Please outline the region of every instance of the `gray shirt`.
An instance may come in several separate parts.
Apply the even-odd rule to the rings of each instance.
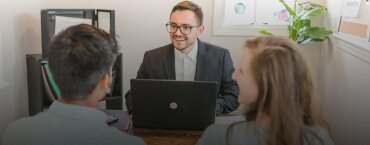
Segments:
[[[231,129],[228,136],[229,143],[227,144],[227,130],[230,125],[216,124],[209,126],[198,141],[196,145],[263,145],[267,145],[266,140],[268,129],[265,128],[252,122],[241,122],[234,125]],[[317,126],[307,127],[309,131],[317,135],[320,139],[320,140],[315,137],[311,134],[308,134],[308,140],[310,145],[322,145],[320,141],[321,139],[324,145],[332,145],[334,144],[330,136],[326,130],[320,126],[316,125]],[[309,144],[306,141],[305,143],[307,145]]]
[[[66,104],[55,100],[48,111],[40,113],[35,116],[21,119],[11,124],[5,132],[3,139],[2,145],[116,145],[120,144],[121,145],[125,144],[130,145],[145,145],[145,142],[140,138],[132,136],[120,131],[116,128],[110,127],[105,123],[107,118],[106,114],[99,110],[92,108],[82,106]]]

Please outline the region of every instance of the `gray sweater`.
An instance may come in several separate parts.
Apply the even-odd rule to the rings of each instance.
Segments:
[[[216,124],[209,126],[198,141],[196,145],[262,145],[267,145],[266,140],[268,129],[261,126],[255,123],[251,122],[242,122],[234,125],[231,129],[229,133],[228,137],[227,136],[227,130],[230,125]],[[311,134],[307,134],[308,141],[305,142],[305,145],[322,145],[320,139],[323,143],[323,145],[332,145],[334,144],[327,130],[318,125],[307,127],[307,130],[311,132],[317,136],[317,137]],[[229,139],[228,144],[227,143],[227,138]]]

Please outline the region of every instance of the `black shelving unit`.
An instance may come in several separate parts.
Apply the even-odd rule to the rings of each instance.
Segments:
[[[42,41],[42,54],[26,54],[27,68],[28,99],[29,101],[29,115],[34,115],[42,111],[50,106],[52,102],[48,97],[43,79],[42,68],[43,63],[47,63],[47,58],[48,46],[55,34],[55,17],[58,16],[74,17],[79,18],[87,18],[92,20],[91,25],[97,26],[99,23],[99,13],[109,13],[109,28],[108,32],[114,35],[115,33],[115,10],[86,9],[45,9],[41,11],[41,19]],[[104,99],[106,102],[106,109],[117,110],[122,110],[122,54],[119,54],[113,67],[113,71],[115,71],[112,93],[108,94]]]
[[[43,58],[41,54],[26,54],[27,66],[27,75],[28,81],[27,79],[28,89],[29,111],[29,115],[34,115],[42,111],[47,108],[51,105],[51,101],[48,99],[44,85],[43,78],[41,70],[42,63],[48,62],[46,58]],[[122,110],[122,72],[122,53],[117,58],[113,68],[116,72],[113,84],[113,91],[111,95],[107,95],[102,101],[106,101],[106,109],[115,110]]]

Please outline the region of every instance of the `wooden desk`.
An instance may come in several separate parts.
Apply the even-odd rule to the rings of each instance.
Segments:
[[[132,129],[131,119],[129,115],[128,115],[126,111],[118,110],[102,110],[108,114],[116,117],[120,119],[109,126],[116,127],[122,131],[129,133],[132,130],[132,134],[139,137],[143,138],[145,142],[149,145],[194,145],[202,135],[203,131],[195,130],[180,130],[172,129],[174,130],[166,129],[156,129],[136,128]],[[234,122],[244,121],[244,116],[222,115],[216,117],[215,124],[230,124]]]
[[[201,136],[203,132],[204,131],[190,130],[180,130],[158,129],[150,129],[138,128],[134,128],[133,131],[133,135],[138,136],[143,138],[148,145],[195,145],[195,144]],[[246,119],[242,116],[226,115],[219,115],[221,116],[217,116],[215,120],[215,124],[229,124],[245,120]]]
[[[203,132],[204,131],[190,130],[179,130],[159,129],[152,129],[136,128],[134,129],[133,130],[133,135],[138,136],[143,138],[145,142],[149,145],[194,145],[201,136]]]

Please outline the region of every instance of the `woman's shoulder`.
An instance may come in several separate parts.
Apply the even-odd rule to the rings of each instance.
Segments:
[[[208,126],[206,130],[204,131],[207,132],[216,132],[214,131],[219,132],[223,132],[227,130],[227,128],[231,125],[229,124],[211,124],[213,125]]]
[[[234,144],[241,144],[239,143],[245,144],[247,143],[256,144],[257,140],[256,137],[260,135],[255,134],[260,131],[264,134],[264,129],[261,128],[253,123],[245,122],[237,122],[239,123],[227,124],[214,124],[208,127],[204,132],[202,136],[198,142],[197,145],[206,145],[210,144],[215,145],[223,145],[227,144],[227,142]]]
[[[221,145],[226,144],[226,131],[228,127],[228,125],[222,124],[213,124],[209,126],[208,126],[206,130],[203,133],[201,138],[197,141],[196,145],[211,145],[209,144],[216,145]]]
[[[328,130],[325,128],[319,125],[311,125],[313,126],[308,126],[306,127],[307,135],[307,139],[309,143],[310,144],[327,145],[332,145],[334,144],[330,134]]]
[[[234,134],[243,134],[252,128],[256,128],[257,127],[253,124],[246,122],[236,122],[238,123],[228,124],[215,124],[211,125],[205,130],[204,134],[208,133],[216,135],[226,135],[227,133]]]

